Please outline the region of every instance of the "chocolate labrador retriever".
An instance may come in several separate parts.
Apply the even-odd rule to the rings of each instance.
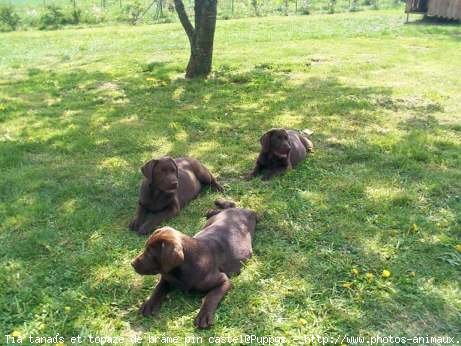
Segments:
[[[152,160],[148,162],[141,168],[144,178],[141,185],[137,210],[133,219],[129,225],[130,229],[141,234],[148,234],[164,220],[176,216],[186,203],[195,198],[200,192],[204,185],[209,185],[213,188],[219,191],[224,191],[205,166],[197,160],[190,158],[181,158],[173,159],[170,157],[163,157],[157,160]]]
[[[213,324],[214,313],[219,303],[227,291],[231,289],[230,276],[235,273],[239,273],[243,262],[252,256],[252,238],[254,234],[257,217],[256,213],[250,210],[235,207],[235,203],[216,201],[217,206],[224,209],[213,210],[207,214],[208,220],[204,228],[193,237],[184,234],[170,227],[164,227],[157,230],[150,237],[146,243],[144,251],[132,261],[132,265],[136,272],[142,275],[161,275],[160,280],[150,296],[140,308],[140,312],[145,316],[153,315],[159,311],[163,299],[171,288],[178,288],[185,291],[196,291],[206,293],[200,310],[194,322],[197,328],[207,328]]]
[[[313,145],[308,137],[313,132],[307,129],[302,132],[276,128],[265,133],[260,139],[261,145],[261,150],[257,160],[256,165],[252,172],[248,175],[248,179],[254,177],[261,173],[264,180],[270,179],[274,176],[279,175],[285,171],[294,167],[305,158],[307,154],[313,152]]]

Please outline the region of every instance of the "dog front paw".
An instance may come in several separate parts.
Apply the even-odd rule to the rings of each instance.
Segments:
[[[137,219],[133,219],[129,224],[128,226],[129,230],[134,231],[134,232],[138,231],[139,225],[139,223]]]
[[[140,226],[142,227],[139,227],[137,231],[138,235],[145,235],[149,234],[151,230],[150,228],[145,226]]]
[[[208,328],[213,325],[214,321],[214,315],[213,313],[206,310],[200,310],[200,311],[196,318],[194,323],[197,328],[203,329]]]
[[[139,310],[140,313],[145,317],[151,316],[157,314],[159,310],[159,306],[150,300],[146,300],[141,306]]]

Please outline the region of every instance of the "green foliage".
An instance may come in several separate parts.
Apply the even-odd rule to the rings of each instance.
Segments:
[[[46,29],[56,29],[63,25],[67,23],[66,18],[61,7],[54,5],[48,5],[45,9],[41,15],[39,20],[40,24],[39,29],[43,30]]]
[[[159,2],[153,6],[142,16],[142,14],[152,2],[148,0],[129,0],[115,1],[85,0],[44,2],[36,0],[22,0],[13,2],[14,10],[21,16],[21,27],[59,28],[64,25],[112,23],[121,22],[133,24],[142,23],[168,23],[178,21],[172,1],[163,0],[161,6]],[[294,0],[223,0],[218,2],[218,19],[226,19],[256,16],[285,15],[321,13],[328,13],[333,10],[329,0],[298,0],[296,6]],[[349,0],[340,0],[334,5],[334,13],[353,11],[370,8],[377,9],[377,0],[361,0],[361,8],[350,5]],[[42,5],[45,3],[58,5],[61,13],[65,16],[64,24],[59,24],[59,18],[55,18],[56,13],[51,12]],[[403,7],[398,0],[380,0],[379,8]],[[44,21],[48,24],[41,23],[39,15],[46,11]],[[11,30],[10,26],[5,25],[3,30]],[[192,7],[187,9],[193,15]],[[0,0],[0,4],[5,2],[9,0]],[[356,2],[359,0],[350,0]]]
[[[82,18],[82,10],[79,8],[73,8],[70,15],[70,19],[69,23],[75,25],[80,23]]]
[[[358,0],[351,0],[351,5],[349,9],[351,12],[355,12],[359,10],[358,5]]]
[[[39,21],[39,29],[44,30],[52,30],[57,29],[64,25],[76,25],[81,23],[83,18],[83,12],[79,7],[72,8],[67,14],[61,7],[54,5],[48,5],[45,10],[40,16]]]
[[[142,2],[136,1],[125,6],[124,11],[127,17],[126,18],[128,22],[132,25],[136,25],[138,22],[140,18],[143,13],[144,9],[141,3]]]
[[[379,0],[364,0],[364,5],[366,6],[370,6],[371,9],[379,9]]]
[[[0,24],[4,24],[0,27],[0,31],[3,27],[3,31],[14,31],[17,29],[20,22],[20,18],[18,14],[16,12],[13,6],[0,6]]]
[[[260,11],[261,1],[259,0],[251,0],[251,5],[253,9],[255,17],[256,16],[260,16]]]
[[[310,8],[309,0],[302,0],[301,3],[300,14],[305,15],[309,15],[311,13]]]
[[[337,0],[329,0],[328,9],[328,13],[333,14],[335,13],[336,8]]]

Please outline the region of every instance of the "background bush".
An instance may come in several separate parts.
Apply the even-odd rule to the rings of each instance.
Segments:
[[[145,9],[139,1],[134,1],[134,2],[125,6],[124,11],[126,20],[132,25],[136,25],[138,21],[143,13]]]
[[[57,6],[53,5],[47,6],[45,11],[41,14],[40,19],[40,24],[39,29],[56,29],[62,25],[66,24],[66,19],[64,14],[61,8]]]
[[[80,23],[81,21],[82,13],[81,9],[77,8],[74,8],[71,12],[71,14],[70,23],[75,25]]]
[[[0,0],[0,6],[5,5],[9,14],[16,14],[16,16],[10,16],[8,21],[13,20],[13,26],[0,22],[4,31],[14,30],[18,28],[18,23],[14,24],[14,19],[20,17],[21,27],[37,27],[43,29],[55,29],[65,25],[113,23],[120,22],[134,24],[141,23],[148,24],[178,21],[174,8],[173,0],[158,0],[152,4],[152,0],[79,0],[72,1],[52,0],[15,0],[13,6],[9,6],[9,0]],[[336,13],[379,8],[383,9],[403,6],[402,0],[371,0],[271,0],[219,0],[218,5],[218,18],[225,19],[260,16],[286,15],[320,13]],[[193,17],[194,5],[194,0],[183,0],[187,11]]]
[[[0,9],[0,30],[5,31],[15,31],[17,28],[20,22],[20,18],[18,14],[16,12],[13,6],[1,6]]]

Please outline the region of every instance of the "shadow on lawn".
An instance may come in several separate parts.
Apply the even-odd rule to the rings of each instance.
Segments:
[[[346,85],[335,79],[309,79],[301,83],[289,79],[290,75],[272,66],[257,67],[247,72],[237,72],[228,67],[221,68],[207,81],[187,81],[172,78],[177,71],[168,65],[154,64],[141,73],[119,78],[103,73],[34,71],[28,78],[3,87],[7,108],[2,123],[15,122],[18,131],[5,137],[0,148],[0,164],[4,169],[1,193],[4,199],[2,230],[2,274],[8,281],[2,290],[4,297],[19,302],[3,309],[3,322],[7,332],[23,324],[33,331],[42,311],[60,311],[69,317],[46,328],[81,332],[81,328],[102,328],[118,315],[136,329],[165,330],[171,320],[192,315],[199,306],[199,297],[172,293],[174,300],[164,305],[160,321],[142,320],[137,314],[137,308],[155,280],[147,279],[144,283],[132,273],[129,262],[145,241],[125,230],[136,202],[140,164],[154,155],[189,155],[198,157],[228,185],[226,195],[264,214],[264,220],[258,227],[255,243],[256,258],[246,268],[255,276],[236,278],[236,286],[217,312],[223,325],[249,333],[255,330],[270,333],[288,319],[293,330],[304,330],[296,323],[302,317],[309,324],[320,324],[324,332],[353,332],[371,325],[385,327],[392,324],[390,318],[409,301],[399,299],[411,289],[412,298],[437,309],[434,316],[448,325],[456,325],[455,314],[444,299],[412,282],[407,285],[399,280],[375,285],[359,282],[357,291],[344,289],[340,283],[352,279],[348,273],[353,265],[378,274],[385,266],[394,268],[405,277],[407,261],[412,261],[412,268],[419,270],[418,254],[442,255],[446,250],[442,245],[422,243],[415,234],[409,239],[391,232],[406,230],[414,222],[433,232],[440,232],[438,226],[425,218],[431,206],[420,202],[421,197],[436,197],[443,201],[444,186],[451,191],[459,173],[438,168],[442,160],[453,159],[460,148],[450,143],[427,146],[427,131],[402,123],[406,135],[386,147],[360,138],[362,129],[382,124],[382,111],[398,110],[404,105],[394,102],[391,89],[379,87],[359,88]],[[319,151],[298,169],[270,182],[241,182],[239,177],[250,169],[259,149],[259,137],[268,129],[276,126],[323,129],[314,136]],[[204,224],[203,215],[217,195],[208,191],[168,224],[192,235]],[[434,276],[440,287],[455,269],[442,264],[423,271],[419,283]],[[405,110],[428,116],[441,108],[411,103]],[[416,323],[415,332],[420,326],[420,310],[407,307],[408,323]],[[395,196],[380,196],[380,185],[396,188]],[[376,248],[382,243],[389,247],[391,255],[387,260]],[[279,315],[281,320],[267,321],[266,308]],[[391,250],[400,240],[409,248],[405,252]],[[432,117],[431,131],[446,130]],[[431,325],[426,330],[440,333],[440,325]],[[449,198],[447,209],[457,210],[453,200]],[[341,327],[333,326],[332,320],[341,320]],[[191,328],[192,321],[186,317],[184,324]],[[443,230],[454,229],[453,220]],[[332,136],[338,137],[340,141],[330,142]]]
[[[455,41],[461,41],[461,34],[459,30],[458,30],[461,26],[461,21],[451,20],[441,18],[431,17],[424,16],[422,19],[406,23],[406,25],[413,26],[422,29],[426,34],[435,35],[439,35],[446,36]]]

